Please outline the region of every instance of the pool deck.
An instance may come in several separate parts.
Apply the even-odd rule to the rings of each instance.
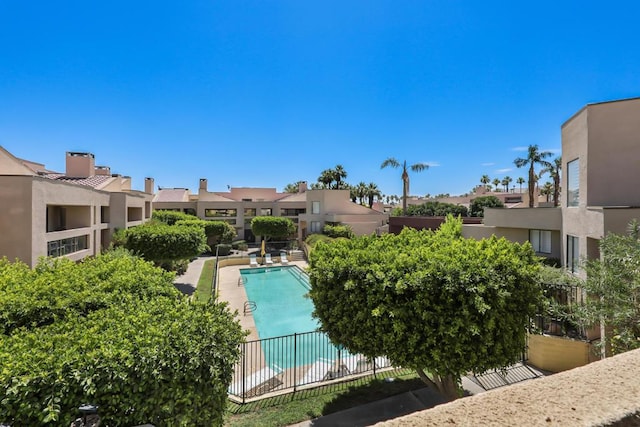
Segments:
[[[219,269],[218,294],[218,300],[227,302],[231,311],[237,311],[237,317],[243,330],[250,331],[247,337],[247,341],[260,339],[259,338],[252,313],[243,314],[244,304],[248,299],[245,289],[243,285],[238,285],[240,278],[240,269],[250,268],[247,261],[247,265],[238,265],[223,267]],[[295,265],[304,270],[308,265],[306,261],[290,261],[288,265]],[[272,267],[281,267],[281,264],[275,263]]]

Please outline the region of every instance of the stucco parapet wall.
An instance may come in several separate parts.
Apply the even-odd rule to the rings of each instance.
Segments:
[[[377,426],[496,426],[597,426],[610,424],[625,418],[640,411],[640,350],[634,350],[620,355],[547,377],[525,382],[464,398],[423,411],[377,424]]]
[[[508,228],[541,229],[546,230],[561,230],[562,224],[562,209],[552,207],[548,208],[538,207],[536,208],[514,208],[510,209],[498,208],[486,208],[484,212],[484,225],[489,226]]]

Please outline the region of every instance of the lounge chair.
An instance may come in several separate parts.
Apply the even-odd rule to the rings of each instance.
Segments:
[[[322,381],[329,379],[332,379],[334,370],[335,364],[328,361],[318,360],[309,367],[303,378],[297,381],[296,385],[304,385]]]
[[[258,263],[256,257],[256,255],[251,255],[249,256],[250,260],[250,267],[258,267]]]
[[[244,379],[241,379],[229,387],[228,392],[237,396],[241,396],[244,390],[245,397],[254,397],[266,393],[282,384],[282,382],[276,377],[281,373],[276,370],[266,367],[261,370],[252,374]]]
[[[272,265],[274,264],[272,258],[271,259],[271,254],[266,254],[265,257],[265,264],[268,265]]]
[[[280,263],[283,265],[288,265],[289,261],[288,260],[285,252],[281,252],[280,255]]]

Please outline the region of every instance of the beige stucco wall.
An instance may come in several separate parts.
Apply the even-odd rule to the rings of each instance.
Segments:
[[[518,228],[548,230],[561,230],[562,224],[562,211],[558,208],[514,208],[510,209],[500,208],[486,208],[485,210],[483,223],[487,226],[491,226],[511,228]]]
[[[32,208],[32,197],[31,184],[32,176],[0,176],[0,256],[5,256],[12,261],[17,258],[30,264],[33,240],[31,234]]]
[[[588,174],[587,205],[592,206],[640,206],[640,192],[637,187],[640,180],[640,99],[631,99],[591,105],[587,107],[588,135]]]
[[[90,188],[51,180],[44,178],[34,177],[31,184],[32,192],[32,209],[30,229],[29,233],[32,241],[32,250],[29,258],[24,261],[34,266],[39,257],[47,255],[47,242],[72,237],[85,235],[89,236],[87,249],[67,256],[75,261],[89,255],[95,255],[100,252],[101,244],[101,230],[107,228],[109,224],[102,224],[100,216],[100,206],[109,206],[109,193],[94,190]],[[51,232],[46,232],[46,214],[48,205],[69,207],[71,212],[78,212],[76,220],[67,222],[67,230]]]

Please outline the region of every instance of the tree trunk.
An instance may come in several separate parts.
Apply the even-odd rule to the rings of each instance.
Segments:
[[[403,184],[403,215],[406,216],[407,214],[407,198],[409,190],[409,180],[407,172],[405,171],[402,176]]]
[[[535,180],[534,165],[532,161],[529,172],[528,193],[529,191],[529,206],[530,208],[534,207],[534,192]]]
[[[421,369],[417,369],[417,372],[422,381],[433,390],[437,392],[449,400],[453,400],[458,399],[461,395],[461,391],[458,386],[461,378],[450,375],[442,376],[434,374],[432,379]]]

